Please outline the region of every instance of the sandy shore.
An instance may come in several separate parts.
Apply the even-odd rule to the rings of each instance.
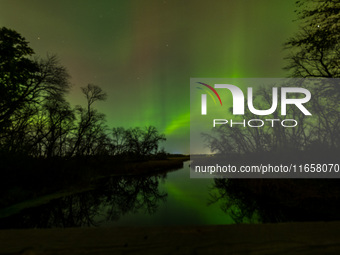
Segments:
[[[9,230],[0,230],[0,254],[57,254],[68,255],[89,254],[93,255],[124,254],[230,254],[317,254],[340,254],[340,222],[317,222],[313,223],[251,224],[213,226],[185,226],[163,227],[137,227],[99,228],[59,229]]]

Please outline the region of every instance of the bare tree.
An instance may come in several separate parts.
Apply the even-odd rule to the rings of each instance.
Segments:
[[[76,111],[79,116],[79,121],[78,125],[76,129],[75,140],[73,147],[69,155],[73,156],[74,154],[79,155],[91,154],[91,146],[98,140],[97,138],[105,136],[104,125],[105,115],[97,112],[93,107],[93,103],[97,101],[102,101],[106,99],[107,95],[103,92],[101,88],[95,85],[89,84],[87,85],[89,86],[81,88],[83,93],[87,100],[87,109],[80,106],[76,106]],[[101,138],[100,141],[104,141]]]

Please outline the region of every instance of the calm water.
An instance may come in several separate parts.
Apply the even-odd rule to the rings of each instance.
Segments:
[[[234,221],[220,209],[220,204],[216,203],[208,205],[214,179],[190,179],[189,162],[184,162],[183,168],[175,171],[160,175],[140,178],[136,177],[118,177],[102,180],[97,185],[94,190],[84,192],[52,200],[45,204],[35,207],[27,208],[16,214],[9,217],[0,219],[0,228],[31,228],[96,226],[100,227],[142,225],[146,226],[155,225],[191,225],[214,224],[230,224]]]

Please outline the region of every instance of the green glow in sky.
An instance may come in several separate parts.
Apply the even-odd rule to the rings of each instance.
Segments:
[[[166,135],[170,135],[175,133],[178,131],[183,132],[189,127],[190,123],[190,111],[179,116],[171,121],[170,122],[166,127],[167,128],[163,131]]]
[[[85,103],[79,88],[91,83],[101,86],[108,95],[108,101],[97,103],[97,109],[106,114],[109,127],[120,126],[128,127],[154,125],[168,137],[164,148],[170,152],[189,153],[189,91],[190,77],[281,77],[286,75],[282,70],[284,53],[282,44],[297,30],[298,24],[293,22],[295,18],[295,0],[229,0],[221,1],[137,0],[103,0],[94,2],[89,0],[30,1],[18,0],[2,0],[0,5],[0,25],[16,30],[27,39],[37,54],[44,57],[47,53],[58,55],[61,62],[70,71],[73,87],[69,97],[72,105]]]

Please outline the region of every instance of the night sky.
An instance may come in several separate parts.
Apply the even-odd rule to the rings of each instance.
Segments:
[[[85,104],[85,100],[79,88],[90,83],[101,86],[108,95],[107,101],[97,103],[97,109],[106,114],[109,128],[120,126],[129,127],[153,125],[166,134],[167,140],[163,145],[168,152],[177,153],[189,153],[189,145],[190,99],[189,95],[190,77],[237,77],[241,78],[252,77],[284,77],[288,76],[282,69],[285,63],[283,58],[288,53],[283,51],[283,43],[297,31],[298,23],[292,21],[296,19],[295,8],[295,0],[235,0],[213,1],[183,0],[102,0],[98,1],[80,0],[60,0],[56,1],[38,0],[0,0],[0,25],[15,30],[27,39],[37,55],[44,57],[48,54],[56,54],[71,76],[72,89],[69,95],[69,100],[72,105]]]

